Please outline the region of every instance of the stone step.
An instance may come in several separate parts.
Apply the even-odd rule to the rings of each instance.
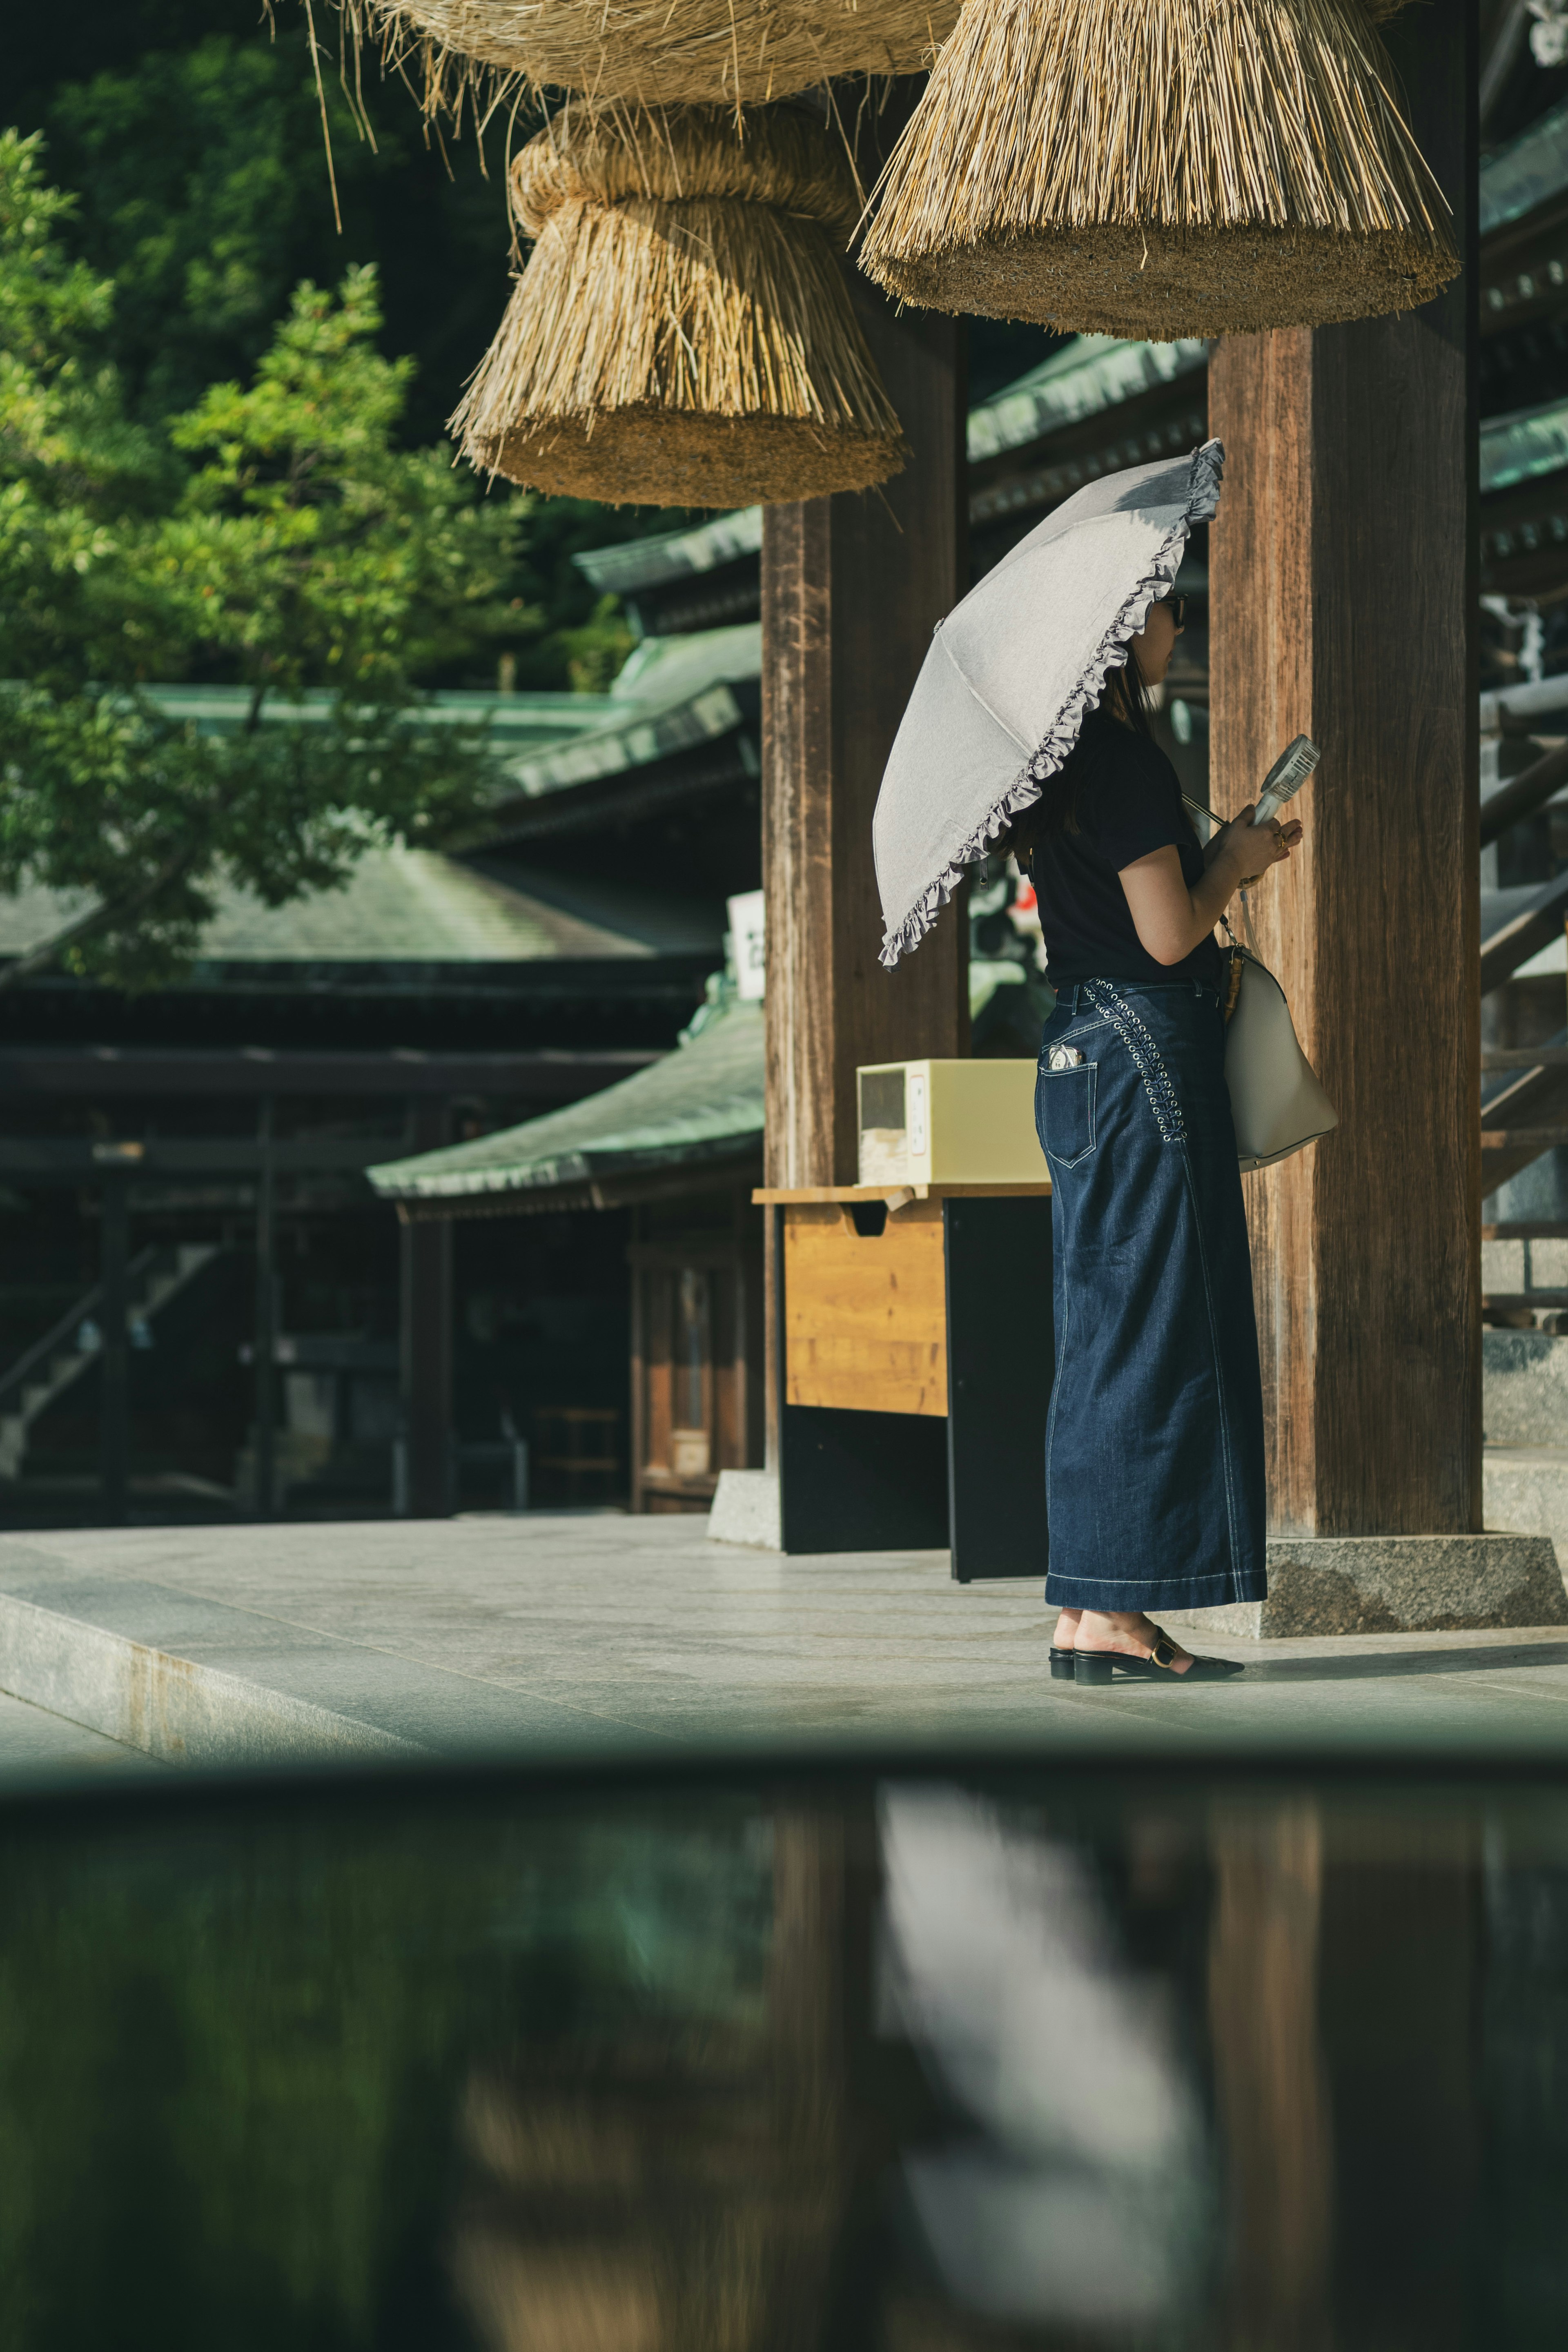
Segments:
[[[1488,1525],[1550,1537],[1557,1549],[1560,1564],[1568,1571],[1568,1444],[1489,1444],[1484,1448],[1483,1465],[1484,1515]]]
[[[1543,1529],[1528,1529],[1488,1507],[1489,1531],[1472,1534],[1325,1538],[1270,1537],[1267,1546],[1268,1599],[1191,1609],[1162,1607],[1161,1620],[1260,1641],[1449,1630],[1499,1629],[1568,1625],[1568,1594],[1556,1549]]]
[[[1551,1446],[1568,1444],[1568,1337],[1531,1330],[1486,1329],[1482,1335],[1484,1434],[1488,1444]],[[1489,1524],[1514,1524],[1498,1521],[1488,1507]]]
[[[207,1768],[299,1767],[331,1761],[410,1763],[432,1753],[456,1757],[489,1753],[528,1728],[529,1709],[521,1696],[416,1662],[132,1576],[75,1572],[42,1549],[10,1537],[0,1543],[0,1690],[166,1763]]]

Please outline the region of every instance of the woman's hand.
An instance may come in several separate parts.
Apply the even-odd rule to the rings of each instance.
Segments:
[[[1214,836],[1206,850],[1206,868],[1199,882],[1188,888],[1175,847],[1165,846],[1121,869],[1120,877],[1140,941],[1155,961],[1169,966],[1183,961],[1212,929],[1237,890],[1289,856],[1303,834],[1300,822],[1253,826],[1254,803]]]
[[[1251,887],[1274,865],[1285,861],[1302,838],[1301,822],[1273,819],[1262,826],[1254,825],[1255,804],[1248,804],[1236,818],[1217,830],[1205,846],[1205,866],[1211,870],[1222,856],[1230,859],[1237,872],[1235,887]]]

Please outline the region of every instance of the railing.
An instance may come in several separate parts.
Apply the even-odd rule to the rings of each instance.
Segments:
[[[46,1364],[55,1352],[68,1341],[74,1345],[74,1336],[80,1325],[103,1302],[104,1286],[100,1282],[77,1301],[68,1312],[0,1375],[0,1402],[13,1391],[19,1389],[40,1365]],[[126,1270],[126,1288],[152,1269],[161,1253],[160,1244],[152,1244],[131,1260]]]

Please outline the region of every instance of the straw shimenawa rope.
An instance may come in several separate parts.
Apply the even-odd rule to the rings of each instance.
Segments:
[[[957,18],[959,0],[345,0],[357,23],[379,33],[399,57],[419,53],[426,69],[427,100],[450,106],[478,68],[592,96],[599,101],[761,103],[783,98],[844,74],[908,74],[928,65]]]
[[[726,109],[688,108],[647,115],[570,102],[515,160],[510,185],[519,225],[537,241],[496,338],[452,423],[475,467],[548,491],[609,500],[725,507],[868,488],[900,469],[906,454],[899,424],[853,313],[839,253],[858,214],[857,190],[840,146],[812,116],[784,108],[748,115],[742,137]]]
[[[881,286],[919,306],[1040,321],[1057,328],[1163,340],[1335,320],[1412,309],[1429,299],[1459,268],[1444,199],[1399,110],[1391,60],[1358,0],[969,0],[879,185],[860,263]]]

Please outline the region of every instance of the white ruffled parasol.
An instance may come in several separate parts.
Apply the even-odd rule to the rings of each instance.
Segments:
[[[873,825],[874,855],[885,922],[881,961],[889,968],[925,935],[969,866],[1040,792],[1074,747],[1086,712],[1099,704],[1108,671],[1125,663],[1127,641],[1142,631],[1150,605],[1171,591],[1192,526],[1210,520],[1216,507],[1225,452],[1213,439],[1184,458],[1159,461],[1102,478],[1078,492],[1026,537],[939,625],[900,728],[880,788]]]

